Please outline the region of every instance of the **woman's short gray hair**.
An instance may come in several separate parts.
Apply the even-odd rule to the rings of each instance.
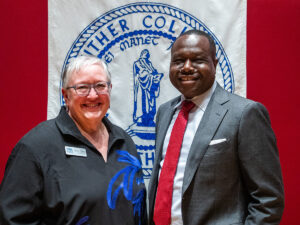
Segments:
[[[106,63],[97,57],[93,56],[79,56],[77,57],[72,59],[68,65],[66,66],[62,76],[62,87],[65,88],[66,88],[67,85],[71,75],[75,72],[77,72],[81,69],[86,66],[95,65],[100,65],[104,70],[106,74],[108,81],[111,82],[111,75],[107,67]]]

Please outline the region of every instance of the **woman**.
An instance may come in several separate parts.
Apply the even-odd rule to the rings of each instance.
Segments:
[[[99,58],[88,56],[80,56],[71,61],[63,75],[63,86],[62,91],[66,105],[55,119],[43,122],[26,134],[14,148],[8,161],[3,181],[0,190],[0,224],[73,224],[77,225],[84,224],[97,225],[106,224],[146,224],[145,198],[146,194],[142,176],[141,165],[134,143],[124,130],[112,124],[105,116],[110,104],[110,92],[112,87],[109,73],[105,64]]]

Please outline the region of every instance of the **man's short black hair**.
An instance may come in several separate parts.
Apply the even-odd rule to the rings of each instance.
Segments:
[[[189,30],[179,35],[173,44],[172,47],[172,49],[174,45],[177,40],[181,37],[187,35],[192,35],[205,36],[208,40],[210,45],[210,49],[212,54],[213,60],[216,56],[216,50],[215,43],[212,37],[207,33],[203,31],[199,30]]]

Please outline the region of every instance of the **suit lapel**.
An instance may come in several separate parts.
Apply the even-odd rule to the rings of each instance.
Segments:
[[[159,123],[157,124],[156,131],[157,138],[156,139],[156,147],[155,158],[153,166],[152,174],[151,179],[149,185],[149,206],[151,210],[152,208],[154,203],[154,199],[156,194],[156,188],[158,184],[158,175],[160,167],[159,167],[162,156],[163,143],[170,123],[172,119],[174,113],[176,109],[175,110],[176,103],[177,105],[180,100],[180,96],[171,101],[170,104],[163,108],[162,109],[159,116]]]
[[[158,136],[156,140],[156,150],[158,150],[157,154],[161,155],[164,139],[173,116],[176,109],[175,108],[175,107],[178,103],[180,100],[180,96],[173,101],[171,103],[169,107],[164,111],[166,112],[162,112],[160,117],[159,119],[160,121],[157,128],[157,132]]]
[[[229,100],[228,96],[226,91],[222,89],[218,84],[214,93],[210,100],[196,133],[190,149],[184,174],[182,194],[183,192],[183,195],[190,184],[199,165],[207,149],[210,142],[228,110],[222,105]]]

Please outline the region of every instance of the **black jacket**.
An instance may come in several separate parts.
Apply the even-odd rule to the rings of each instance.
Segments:
[[[67,224],[78,225],[83,224],[96,225],[145,224],[146,219],[145,198],[146,194],[142,174],[141,163],[134,144],[130,137],[120,128],[112,124],[107,118],[102,119],[109,133],[108,160],[104,161],[101,155],[91,143],[80,133],[72,119],[68,115],[63,106],[57,118],[41,123],[24,136],[14,148],[8,160],[3,181],[0,187],[0,225],[13,224],[45,224],[58,225]]]

